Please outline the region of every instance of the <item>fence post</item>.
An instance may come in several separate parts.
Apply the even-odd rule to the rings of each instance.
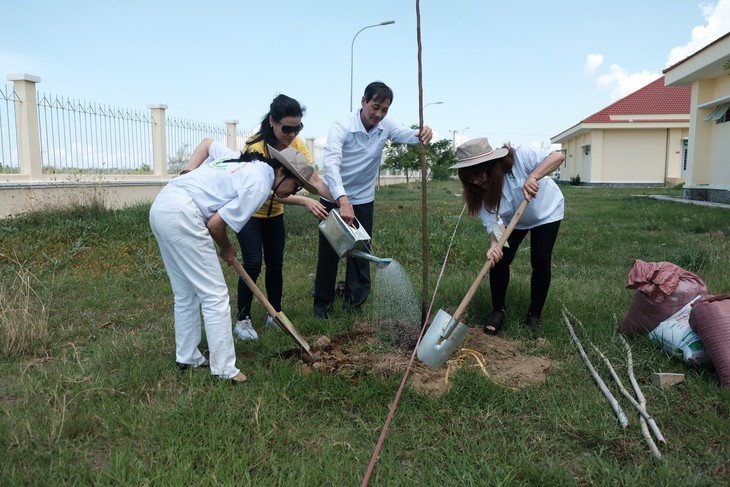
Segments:
[[[40,77],[28,74],[9,74],[7,77],[9,81],[13,81],[13,89],[21,102],[19,109],[16,104],[16,123],[18,143],[19,167],[20,174],[29,175],[32,182],[42,179],[42,158],[41,154],[36,84],[42,81]]]
[[[238,120],[225,120],[226,128],[226,145],[229,149],[236,150],[241,150],[237,145],[237,133],[236,135]]]
[[[161,177],[167,177],[167,153],[166,130],[166,110],[169,106],[162,104],[148,104],[147,107],[151,112],[152,122],[153,166],[153,175]]]

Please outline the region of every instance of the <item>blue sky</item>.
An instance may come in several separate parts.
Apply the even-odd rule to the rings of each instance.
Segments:
[[[213,123],[236,118],[244,131],[255,128],[273,97],[282,92],[299,100],[306,107],[304,137],[325,138],[331,122],[349,112],[351,45],[354,34],[363,27],[394,19],[395,24],[367,29],[358,35],[354,45],[354,107],[368,82],[381,79],[392,87],[396,95],[389,115],[406,124],[418,123],[418,61],[415,0],[370,0],[364,3],[346,0],[275,0],[271,1],[219,0],[204,2],[183,0],[67,1],[28,1],[3,4],[0,37],[0,84],[13,72],[41,76],[39,92],[142,111],[151,103],[166,103],[172,116]],[[509,1],[477,0],[424,0],[420,1],[424,105],[424,117],[438,138],[462,140],[486,135],[493,144],[546,144],[555,135],[661,75],[661,70],[730,31],[730,0],[613,0]]]

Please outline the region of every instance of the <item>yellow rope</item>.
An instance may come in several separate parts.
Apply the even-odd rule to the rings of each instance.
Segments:
[[[471,356],[478,362],[469,366],[471,367],[479,367],[483,373],[485,377],[490,378],[494,384],[512,391],[516,391],[520,389],[498,382],[492,379],[486,367],[487,363],[482,353],[473,349],[463,348],[461,350],[462,354],[452,360],[449,360],[445,377],[445,383],[448,384],[451,371],[455,371],[464,366]]]
[[[452,370],[455,371],[464,366],[468,359],[473,356],[477,363],[469,366],[474,367],[479,367],[485,376],[490,377],[486,367],[486,361],[483,354],[480,352],[472,349],[462,348],[459,356],[454,359],[448,361],[448,365],[445,378],[445,381],[448,385],[449,379],[449,375]]]

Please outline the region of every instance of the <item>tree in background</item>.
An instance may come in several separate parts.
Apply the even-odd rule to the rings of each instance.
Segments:
[[[385,149],[385,159],[381,168],[389,169],[395,171],[401,171],[405,176],[407,185],[410,185],[410,176],[421,170],[420,153],[420,146],[394,143],[388,143]],[[449,139],[442,139],[436,142],[431,142],[425,146],[426,165],[429,172],[428,176],[435,180],[448,180],[454,172],[447,168],[458,162],[454,153]],[[419,126],[411,126],[417,129]]]
[[[427,163],[429,164],[431,180],[448,180],[455,174],[455,170],[450,170],[449,167],[458,162],[452,147],[452,142],[448,139],[442,139],[427,145]]]
[[[402,172],[406,179],[406,184],[410,187],[410,178],[412,174],[417,173],[420,169],[420,145],[414,145],[395,143],[388,143],[384,149],[385,155],[385,160],[381,167],[381,171],[383,168],[391,170],[396,173]]]
[[[168,157],[168,174],[178,174],[187,162],[191,155],[189,151],[189,143],[184,143],[180,146],[179,146],[174,155]]]

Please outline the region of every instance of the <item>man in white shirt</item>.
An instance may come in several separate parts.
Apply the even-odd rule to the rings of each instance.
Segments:
[[[386,116],[393,100],[393,91],[381,81],[368,84],[361,100],[361,108],[331,125],[325,147],[323,163],[325,171],[324,180],[336,201],[321,199],[328,211],[338,206],[343,220],[350,225],[356,218],[367,232],[372,236],[375,189],[384,146],[387,141],[412,144],[427,143],[433,138],[431,128],[424,126],[422,132],[407,127]],[[314,318],[325,319],[335,296],[335,286],[339,257],[321,233],[319,239],[318,261],[314,293]],[[344,293],[345,306],[358,312],[370,293],[370,268],[367,260],[348,257]]]

